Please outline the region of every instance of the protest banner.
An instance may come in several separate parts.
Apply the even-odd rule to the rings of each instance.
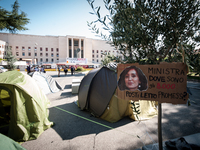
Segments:
[[[117,70],[117,80],[118,78],[117,93],[118,97],[119,97],[126,100],[131,100],[135,101],[140,100],[148,100],[157,101],[161,103],[185,104],[186,104],[188,98],[187,87],[187,66],[183,63],[162,63],[155,65],[140,65],[137,63],[133,63],[135,64],[119,64]]]

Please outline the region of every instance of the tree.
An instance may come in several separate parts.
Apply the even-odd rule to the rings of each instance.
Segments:
[[[105,6],[109,13],[108,15],[101,17],[100,12],[100,6],[94,7],[95,0],[87,0],[93,11],[91,14],[96,15],[98,19],[88,24],[89,27],[98,34],[105,39],[110,40],[113,45],[119,49],[121,53],[124,57],[123,63],[128,63],[135,62],[151,64],[154,63],[158,63],[162,61],[182,61],[186,63],[190,63],[191,54],[194,54],[194,50],[200,41],[200,23],[199,19],[200,7],[200,1],[196,0],[178,0],[180,1],[170,0],[159,1],[151,0],[134,0],[131,2],[128,0],[115,0],[111,5],[111,0],[104,0]],[[96,23],[101,23],[103,26],[103,30],[109,30],[110,35],[107,37],[100,32],[99,28],[96,27]]]
[[[18,60],[16,58],[13,54],[12,56],[12,51],[9,47],[8,49],[8,46],[6,46],[6,51],[4,52],[6,52],[4,56],[5,61],[7,61],[7,67],[6,68],[11,71],[12,70],[16,69],[16,67],[14,63]]]
[[[8,11],[4,9],[0,6],[0,30],[9,30],[9,32],[14,33],[18,31],[19,30],[27,30],[27,28],[23,26],[25,26],[28,22],[29,24],[29,20],[30,19],[26,18],[26,14],[23,12],[19,13],[19,4],[17,0],[16,0],[13,5],[12,7],[12,11]],[[17,60],[15,56],[13,55],[12,54],[12,50],[6,46],[4,59],[7,61],[7,67],[9,70],[13,70],[17,67],[14,64]]]
[[[0,6],[0,28],[1,32],[3,30],[9,30],[9,32],[14,33],[19,30],[29,30],[24,26],[29,23],[29,19],[25,16],[28,16],[23,12],[19,13],[19,4],[17,0],[16,0],[13,5],[12,7],[12,11],[8,11],[4,9]]]

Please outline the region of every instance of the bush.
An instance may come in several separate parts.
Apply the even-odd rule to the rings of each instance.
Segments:
[[[77,66],[76,71],[83,71],[86,70],[82,67],[78,67]]]

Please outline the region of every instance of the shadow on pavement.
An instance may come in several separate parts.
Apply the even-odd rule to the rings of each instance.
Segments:
[[[63,140],[69,140],[79,136],[91,134],[98,134],[105,131],[110,130],[112,129],[132,122],[132,120],[128,118],[123,118],[122,120],[115,123],[110,123],[99,118],[93,117],[89,112],[80,110],[80,108],[74,103],[70,103],[68,104],[62,105],[55,107],[49,108],[50,113],[49,116],[49,120],[55,123],[55,126],[51,127],[61,136]]]

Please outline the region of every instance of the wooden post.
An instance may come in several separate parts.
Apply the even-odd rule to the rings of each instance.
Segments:
[[[158,136],[159,150],[163,150],[162,139],[162,109],[161,104],[162,103],[158,102]]]

